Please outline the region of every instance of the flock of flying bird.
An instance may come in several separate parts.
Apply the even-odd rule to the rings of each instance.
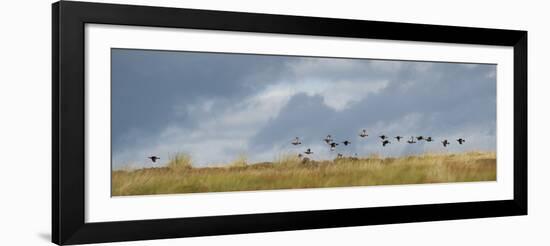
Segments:
[[[434,141],[432,137],[417,136],[417,137],[412,136],[406,143],[413,144],[419,141],[423,141],[430,142]],[[323,140],[330,148],[331,151],[334,151],[339,144],[333,140],[332,135],[327,135]],[[384,135],[380,135],[381,143],[383,147],[391,143],[388,136]],[[299,137],[295,137],[295,138],[291,143],[292,145],[297,146],[302,144]],[[359,134],[360,138],[365,138],[369,136],[365,128]],[[146,157],[154,163],[161,158],[157,156],[150,156]],[[446,139],[441,142],[445,148],[451,143]],[[340,142],[345,146],[351,145],[351,141],[347,140]],[[467,140],[460,138],[455,140],[461,145]],[[309,148],[303,153],[309,155],[315,153]],[[400,136],[393,137],[399,142],[404,137]],[[342,153],[338,153],[338,157],[343,157]],[[300,153],[299,155],[300,158],[304,156]]]
[[[416,137],[412,136],[406,143],[413,144],[419,141],[433,142],[435,140],[431,137],[418,136]],[[333,140],[332,135],[327,135],[323,140],[330,148],[331,151],[334,151],[339,144]],[[391,143],[388,136],[384,135],[380,135],[381,143],[383,147]],[[297,146],[302,144],[299,137],[295,137],[295,138],[291,143],[292,145]],[[369,136],[366,129],[363,129],[359,134],[360,138],[365,138]],[[446,138],[441,142],[444,148],[451,144]],[[461,146],[467,140],[460,138],[456,140]],[[309,147],[303,154],[309,155],[314,153]],[[351,145],[351,141],[347,140],[340,142],[346,146]],[[399,142],[404,137],[400,136],[393,137]],[[343,157],[342,153],[338,153],[338,157]],[[297,155],[301,158],[303,156],[301,153]]]

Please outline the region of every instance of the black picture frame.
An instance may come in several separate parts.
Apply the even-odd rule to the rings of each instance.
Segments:
[[[57,244],[77,244],[230,234],[354,226],[506,216],[527,215],[527,31],[507,30],[431,25],[356,20],[246,13],[203,10],[62,1],[53,4],[52,9],[52,147],[52,241]],[[363,208],[217,216],[92,223],[85,223],[85,134],[84,33],[85,23],[94,23],[139,26],[182,28],[304,35],[450,43],[492,45],[513,47],[514,115],[514,195],[512,200],[505,200]]]

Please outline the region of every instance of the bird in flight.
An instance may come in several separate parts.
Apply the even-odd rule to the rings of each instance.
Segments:
[[[361,133],[358,135],[363,138],[368,136],[366,129],[363,129]]]
[[[313,153],[309,147],[304,153],[310,155],[308,154],[313,154],[314,152]]]
[[[404,138],[401,136],[396,136],[395,139],[397,139],[398,142],[400,142],[400,139]]]
[[[159,158],[160,160],[160,157],[156,156],[151,156],[146,158],[150,159],[154,164]]]
[[[411,139],[407,141],[410,145],[411,144],[416,143],[416,141],[414,141],[414,137],[411,136]]]
[[[298,137],[294,137],[296,138],[292,141],[292,144],[296,146],[296,145],[300,145],[301,143],[301,142]]]
[[[450,142],[446,139],[442,141],[443,146],[446,147],[447,147],[448,144],[449,146]]]
[[[342,142],[345,146],[349,145],[352,143],[350,141],[346,140]]]
[[[337,158],[342,158],[343,156],[343,154],[339,153],[337,154]]]
[[[460,138],[458,139],[457,140],[460,145],[462,145],[465,141],[465,139]]]
[[[333,151],[334,151],[337,145],[340,145],[338,143],[332,142],[330,144],[330,150]]]
[[[433,141],[432,137],[427,137],[426,140],[428,142],[432,142]]]
[[[384,147],[391,142],[387,140],[385,140],[383,141],[382,142],[383,147]]]
[[[329,143],[333,142],[332,137],[331,135],[327,135],[327,136],[324,140],[327,144],[331,144]]]
[[[383,140],[385,140],[387,137],[388,136],[382,135],[380,136],[379,137]]]
[[[425,138],[422,136],[418,136],[415,138],[419,141],[423,140]]]

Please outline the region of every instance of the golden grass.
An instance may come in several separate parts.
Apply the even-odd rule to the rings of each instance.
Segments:
[[[112,196],[163,194],[263,190],[332,187],[384,185],[438,183],[451,182],[496,181],[496,154],[492,152],[469,152],[457,154],[427,154],[394,158],[384,158],[374,155],[363,158],[338,158],[333,160],[315,161],[305,161],[293,156],[282,156],[271,162],[248,164],[246,158],[243,154],[227,166],[198,168],[192,167],[191,159],[188,155],[180,154],[173,156],[167,166],[163,168],[147,168],[135,170],[119,170],[112,173]]]
[[[170,160],[167,166],[169,169],[175,172],[178,172],[193,168],[192,165],[192,160],[190,156],[190,155],[182,153],[178,153],[170,157]]]

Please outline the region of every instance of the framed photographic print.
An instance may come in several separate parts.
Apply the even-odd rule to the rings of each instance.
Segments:
[[[75,244],[368,225],[520,215],[527,215],[527,31],[522,31],[217,11],[62,1],[53,4],[53,83],[52,238],[56,244]]]

